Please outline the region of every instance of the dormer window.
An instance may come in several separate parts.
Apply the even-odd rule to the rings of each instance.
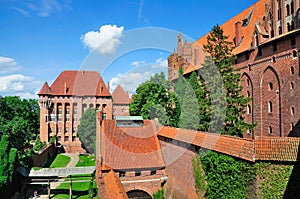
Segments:
[[[247,17],[247,18],[244,19],[243,22],[242,26],[247,26],[249,24],[251,16],[252,16],[254,9],[255,8],[252,8]]]

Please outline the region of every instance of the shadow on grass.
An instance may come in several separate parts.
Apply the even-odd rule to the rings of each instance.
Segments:
[[[51,190],[51,198],[69,198],[69,190],[67,189],[54,189],[56,190]],[[72,190],[72,198],[76,199],[83,196],[86,196],[86,198],[90,198],[89,196],[89,192],[88,190],[82,191],[80,191]],[[97,192],[97,189],[95,188],[93,188],[94,192],[95,193]],[[94,197],[97,195],[95,194],[94,194],[93,197]]]
[[[294,167],[290,176],[289,179],[284,195],[283,199],[298,199],[300,196],[300,144],[298,147],[297,161],[298,162],[294,163]]]

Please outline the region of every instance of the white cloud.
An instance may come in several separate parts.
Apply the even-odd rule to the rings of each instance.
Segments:
[[[147,71],[143,73],[129,73],[125,74],[125,75],[120,73],[115,77],[112,78],[110,82],[111,93],[114,90],[118,84],[120,84],[124,90],[130,93],[134,93],[137,87],[142,83],[149,79],[150,79],[150,77],[154,75],[152,72]]]
[[[7,92],[16,91],[20,91],[24,90],[25,86],[26,83],[30,83],[33,79],[34,78],[26,76],[19,74],[14,74],[12,75],[4,76],[0,77],[0,92]]]
[[[159,68],[163,69],[168,67],[168,63],[167,59],[159,58],[158,58],[152,66],[152,68]]]
[[[41,17],[47,17],[54,13],[62,13],[63,10],[67,9],[71,9],[71,0],[29,0],[31,1],[26,0],[16,5],[19,7],[12,7],[12,8],[20,13],[25,16],[31,16],[32,14],[37,15]]]
[[[20,67],[14,60],[14,59],[7,57],[1,57],[0,55],[0,74],[2,74],[15,71],[19,69]]]
[[[95,51],[101,54],[109,54],[114,53],[116,48],[121,44],[120,38],[123,36],[122,33],[124,29],[124,26],[118,27],[115,25],[102,25],[99,29],[99,31],[90,31],[81,36],[81,40],[83,44],[91,50],[97,49]]]
[[[12,75],[0,76],[0,96],[19,96],[22,98],[37,98],[37,94],[38,90],[41,86],[41,83],[33,78],[34,77],[27,76],[20,74],[14,74]]]
[[[142,65],[146,64],[146,62],[144,61],[135,61],[131,63],[132,66],[137,67],[141,66]]]

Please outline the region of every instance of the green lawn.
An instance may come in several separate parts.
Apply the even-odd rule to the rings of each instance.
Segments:
[[[64,167],[70,162],[71,158],[67,156],[60,154],[58,154],[55,159],[50,166],[50,168],[57,168]]]
[[[74,175],[72,178],[73,181],[72,186],[72,194],[73,194],[72,198],[81,199],[90,199],[88,189],[89,191],[90,180],[92,179],[91,175],[76,175],[76,178]],[[53,190],[54,194],[53,193],[52,198],[64,199],[68,199],[69,197],[69,191],[70,185],[69,180],[68,178],[65,182],[65,183],[60,184],[56,189],[57,190]],[[97,193],[97,188],[96,183],[94,180],[93,185],[94,193]],[[88,182],[74,182],[77,180],[84,180]],[[94,194],[94,198],[97,198],[96,194],[95,196]],[[56,191],[57,193],[57,194],[55,193]]]
[[[76,165],[76,167],[91,166],[95,166],[95,156],[93,155],[87,155],[89,156],[83,155],[79,155],[79,160]]]

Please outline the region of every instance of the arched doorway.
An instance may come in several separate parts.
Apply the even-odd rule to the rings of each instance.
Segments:
[[[148,194],[148,193],[142,190],[130,190],[132,191],[128,191],[127,194],[129,199],[152,199],[152,196]]]

